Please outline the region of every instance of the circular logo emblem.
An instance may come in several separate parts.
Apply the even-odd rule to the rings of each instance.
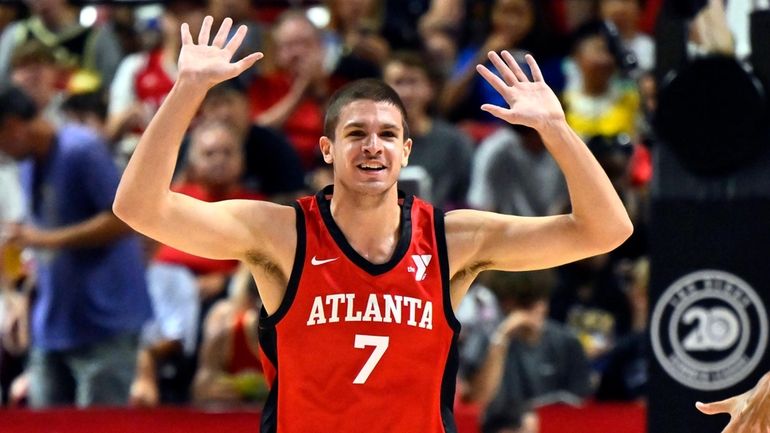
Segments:
[[[659,363],[670,376],[682,384],[698,390],[718,390],[734,385],[748,376],[755,368],[763,356],[767,345],[768,327],[766,312],[763,303],[752,287],[740,278],[727,272],[714,270],[700,270],[681,277],[668,287],[656,304],[652,316],[650,329],[653,351]]]

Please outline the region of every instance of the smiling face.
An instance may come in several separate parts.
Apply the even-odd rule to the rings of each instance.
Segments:
[[[406,165],[411,150],[412,142],[404,137],[403,117],[400,110],[390,102],[359,99],[346,104],[340,111],[333,138],[322,137],[320,141],[321,149],[325,161],[334,167],[335,186],[365,195],[380,195],[386,193],[395,187],[401,168]]]

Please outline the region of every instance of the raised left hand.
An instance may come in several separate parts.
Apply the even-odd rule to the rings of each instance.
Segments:
[[[532,56],[527,54],[525,58],[532,72],[533,80],[528,78],[508,51],[502,51],[502,57],[495,52],[489,51],[488,57],[502,77],[497,76],[485,66],[480,64],[476,68],[483,78],[492,85],[505,100],[509,106],[508,108],[487,104],[482,105],[481,109],[511,124],[518,124],[530,127],[536,130],[540,130],[555,122],[562,122],[565,118],[564,112],[558,99],[551,88],[546,84],[538,65]]]

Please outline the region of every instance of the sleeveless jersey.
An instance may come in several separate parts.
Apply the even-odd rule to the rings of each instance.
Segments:
[[[460,326],[452,311],[443,212],[412,196],[400,199],[401,213],[400,236],[392,258],[384,264],[372,264],[354,250],[332,218],[330,204],[331,186],[314,196],[300,199],[296,205],[298,242],[293,269],[284,299],[276,312],[268,317],[263,308],[260,323],[260,345],[266,377],[271,388],[262,416],[261,432],[266,433],[411,433],[454,433],[453,405],[457,367],[456,344]]]

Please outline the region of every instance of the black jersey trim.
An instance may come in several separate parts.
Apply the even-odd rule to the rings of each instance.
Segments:
[[[277,433],[277,409],[278,380],[276,375],[276,379],[272,385],[266,401],[263,407],[260,422],[260,433]]]
[[[273,365],[275,372],[275,379],[271,385],[268,397],[263,407],[260,423],[260,432],[277,433],[278,409],[278,375],[279,369],[277,349],[278,347],[276,325],[286,314],[295,299],[306,255],[306,232],[304,211],[297,201],[291,205],[295,208],[297,241],[293,266],[284,296],[280,305],[274,314],[268,316],[266,309],[262,306],[260,313],[258,336],[260,346],[265,355]]]
[[[454,313],[451,298],[451,291],[448,256],[444,218],[444,210],[433,207],[434,232],[441,274],[443,308],[445,316],[450,328],[454,331],[451,344],[447,355],[441,387],[441,402],[440,412],[445,433],[457,433],[457,429],[453,411],[455,398],[457,375],[459,367],[459,356],[458,341],[461,325]]]
[[[454,416],[454,404],[455,398],[457,377],[459,362],[458,338],[459,334],[456,331],[453,336],[451,345],[448,352],[441,387],[441,403],[440,412],[445,433],[457,433],[456,422]]]
[[[277,429],[277,418],[278,408],[277,404],[278,394],[278,373],[276,332],[274,326],[267,329],[261,329],[259,335],[260,344],[264,353],[271,361],[275,369],[275,378],[273,382],[270,386],[270,390],[267,398],[263,406],[260,422],[260,432],[269,433],[276,433]]]
[[[444,219],[444,211],[434,207],[433,211],[434,225],[434,230],[441,274],[442,286],[443,309],[446,318],[450,326],[456,333],[460,333],[461,325],[454,313],[451,297],[451,293],[448,257]]]
[[[383,274],[393,269],[403,258],[408,250],[411,241],[412,229],[411,211],[414,197],[412,195],[406,196],[399,190],[399,199],[403,198],[401,210],[400,236],[392,257],[387,262],[380,264],[372,263],[358,253],[348,242],[343,233],[332,217],[330,206],[330,200],[325,196],[333,194],[333,186],[329,185],[316,194],[316,200],[325,225],[335,242],[349,260],[366,272],[374,276]]]
[[[298,287],[304,264],[306,251],[306,233],[304,212],[298,202],[294,202],[291,206],[295,208],[296,218],[296,223],[297,243],[292,271],[287,286],[286,291],[279,307],[273,314],[268,316],[264,306],[260,310],[260,318],[259,322],[260,326],[271,327],[275,326],[288,311],[294,301]]]

